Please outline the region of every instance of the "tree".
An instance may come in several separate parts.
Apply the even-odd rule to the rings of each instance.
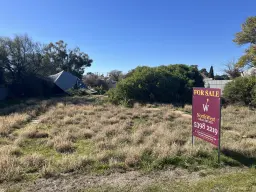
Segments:
[[[135,69],[131,69],[133,70],[128,71],[128,73],[124,74],[124,78],[128,78],[129,77],[134,73]]]
[[[123,78],[123,76],[122,71],[114,70],[113,70],[109,72],[109,77],[113,80],[117,82]]]
[[[232,81],[227,84],[226,85],[223,91],[223,96],[226,101],[232,103],[238,103],[248,105],[252,105],[256,106],[255,99],[256,101],[256,94],[255,96],[256,86],[256,77],[254,76],[250,76],[246,77],[239,77]]]
[[[249,44],[249,48],[245,50],[245,52],[243,56],[241,56],[237,64],[238,67],[252,66],[256,66],[256,16],[252,17],[249,17],[242,25],[242,31],[236,33],[235,37],[233,41],[237,44],[240,45]]]
[[[214,79],[217,80],[229,80],[230,79],[228,75],[215,75]]]
[[[174,65],[162,66],[156,67],[152,67],[142,66],[135,68],[131,74],[123,80],[118,82],[115,89],[110,89],[108,93],[108,100],[116,104],[123,104],[128,105],[135,101],[144,102],[159,102],[182,103],[191,102],[191,96],[193,87],[204,87],[203,79],[199,72],[196,68],[189,66],[181,64]]]
[[[83,77],[83,82],[88,86],[93,87],[91,88],[101,87],[105,90],[108,90],[108,85],[105,79],[105,78],[93,73],[90,73]]]
[[[22,82],[23,78],[29,74],[39,74],[43,69],[43,54],[42,47],[40,43],[34,42],[26,35],[17,35],[13,38],[3,37],[0,38],[0,68],[4,73],[7,82]]]
[[[44,52],[45,50],[45,55],[44,62],[48,64],[49,68],[52,72],[50,73],[55,73],[59,72],[63,70],[69,72],[78,77],[81,78],[84,72],[86,67],[90,67],[93,61],[93,60],[89,58],[88,54],[81,52],[79,48],[77,47],[73,49],[67,49],[67,44],[63,41],[61,40],[55,43],[56,44],[51,43],[45,47]]]
[[[4,71],[1,67],[0,70],[0,86],[5,84]]]
[[[242,75],[241,74],[241,73],[238,67],[237,68],[236,63],[235,61],[231,61],[229,62],[225,65],[226,67],[227,68],[223,71],[232,79],[236,78]]]
[[[209,74],[206,69],[207,68],[202,68],[200,71],[200,73],[207,77]]]
[[[207,77],[214,79],[214,73],[213,66],[210,67],[209,76]]]

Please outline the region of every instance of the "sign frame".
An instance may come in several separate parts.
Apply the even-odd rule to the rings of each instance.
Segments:
[[[194,146],[195,142],[195,138],[193,137],[197,137],[202,139],[212,144],[218,148],[218,163],[220,163],[220,159],[221,137],[221,106],[222,108],[221,99],[221,89],[215,88],[207,88],[195,87],[193,88],[192,99],[192,146]],[[201,119],[200,114],[200,112],[203,114]],[[211,133],[215,131],[215,134]],[[211,105],[213,107],[210,107],[210,103]],[[211,109],[210,113],[208,110],[210,110]],[[207,127],[207,129],[204,128]],[[215,141],[218,140],[218,142]],[[209,106],[208,104],[209,101]],[[201,108],[198,107],[200,106]]]

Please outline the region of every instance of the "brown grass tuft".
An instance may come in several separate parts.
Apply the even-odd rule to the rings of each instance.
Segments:
[[[10,154],[10,150],[7,148],[4,148],[0,149],[0,182],[7,181],[16,181],[21,179],[22,177],[22,170],[19,164],[18,158],[15,157]]]
[[[32,138],[30,139],[37,138],[47,138],[49,136],[48,133],[34,129],[31,129],[29,130],[25,132],[24,132],[22,136],[24,136],[26,138]]]
[[[59,136],[55,136],[52,141],[53,146],[56,151],[62,153],[72,153],[75,149],[73,145],[72,141],[67,138],[63,137],[61,135]]]
[[[46,165],[46,158],[42,155],[35,153],[31,155],[28,155],[24,156],[21,160],[22,165],[26,167],[28,169],[33,169],[33,171],[38,170],[44,166]]]
[[[48,163],[47,165],[43,166],[43,167],[40,171],[40,176],[47,179],[52,177],[57,176],[58,171],[54,168],[52,164]]]
[[[94,133],[92,130],[88,129],[84,129],[79,133],[82,138],[89,139],[93,137]]]

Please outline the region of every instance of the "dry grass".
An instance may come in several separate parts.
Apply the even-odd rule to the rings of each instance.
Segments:
[[[13,113],[13,114],[6,116],[0,116],[0,135],[3,136],[8,136],[14,128],[19,128],[21,123],[28,120],[30,116],[25,113],[17,114],[19,113]]]
[[[21,163],[26,170],[26,172],[34,172],[39,170],[46,165],[47,160],[46,159],[43,155],[35,153],[34,153],[30,155],[27,155],[21,158]]]
[[[69,133],[64,133],[66,134],[62,134],[55,136],[54,137],[54,138],[50,141],[49,142],[50,147],[52,145],[54,149],[58,152],[63,153],[68,153],[73,152],[74,149],[72,141],[68,134]]]
[[[216,150],[209,144],[197,139],[194,148],[191,147],[191,118],[187,113],[191,113],[191,106],[187,106],[183,109],[186,113],[178,111],[172,105],[143,105],[137,104],[132,108],[125,108],[121,106],[115,106],[108,104],[103,104],[99,105],[92,102],[82,102],[83,98],[72,98],[76,101],[69,100],[65,100],[57,102],[48,109],[48,111],[40,116],[40,121],[35,125],[29,123],[21,130],[15,131],[9,145],[14,146],[18,146],[16,153],[6,155],[2,157],[7,160],[3,164],[10,166],[10,170],[4,169],[12,175],[16,172],[19,173],[21,169],[26,172],[39,172],[42,177],[49,177],[61,172],[84,171],[96,171],[114,168],[121,168],[125,170],[144,168],[149,169],[157,167],[163,167],[169,164],[189,168],[195,166],[216,166]],[[226,156],[222,156],[223,163],[230,165],[238,164],[242,165],[256,157],[256,126],[255,111],[250,111],[247,107],[232,107],[223,108],[222,145],[223,151]],[[11,121],[12,117],[17,116],[15,122],[24,120],[24,111],[21,113],[12,114],[0,116]],[[12,176],[1,176],[7,180]],[[4,131],[6,136],[12,132]]]
[[[22,127],[23,125],[39,115],[41,113],[42,113],[47,110],[47,107],[54,101],[45,101],[29,100],[24,103],[6,107],[7,108],[0,109],[0,136],[4,136],[5,137],[10,135],[14,130]]]
[[[22,177],[22,171],[18,158],[12,155],[11,152],[12,151],[11,148],[7,147],[2,147],[0,150],[0,182],[9,181],[16,181],[21,179]]]
[[[25,131],[22,135],[23,136],[27,138],[32,138],[30,139],[35,138],[44,138],[48,137],[48,133],[38,130],[35,128],[33,127]]]

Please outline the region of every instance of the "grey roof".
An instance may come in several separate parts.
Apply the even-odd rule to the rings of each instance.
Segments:
[[[81,88],[86,88],[86,87],[81,80],[77,77],[68,72],[62,71],[56,74],[48,76],[54,83],[64,91],[66,92],[68,90],[72,88],[76,85]]]

